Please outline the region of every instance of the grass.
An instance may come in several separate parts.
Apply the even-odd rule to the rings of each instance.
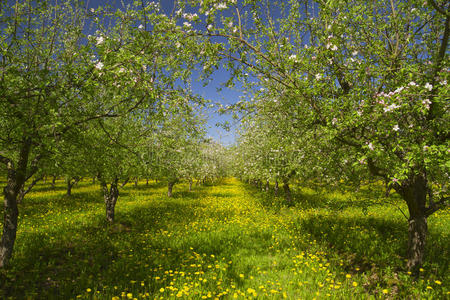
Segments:
[[[429,219],[430,236],[428,241],[427,258],[419,278],[415,280],[405,272],[406,221],[397,208],[378,201],[367,202],[363,196],[376,197],[364,189],[357,193],[326,191],[317,192],[299,188],[294,191],[296,206],[288,209],[282,205],[283,200],[232,179],[228,179],[215,186],[196,186],[189,194],[186,184],[176,185],[173,199],[166,198],[166,184],[129,185],[122,189],[116,209],[116,222],[112,225],[106,224],[102,196],[98,187],[88,182],[81,182],[74,188],[72,197],[65,196],[64,182],[58,182],[55,190],[41,183],[27,197],[21,205],[18,235],[11,269],[0,271],[0,298],[81,299],[165,299],[169,298],[210,299],[256,298],[261,299],[394,299],[433,299],[449,297],[448,264],[450,210],[442,211]]]

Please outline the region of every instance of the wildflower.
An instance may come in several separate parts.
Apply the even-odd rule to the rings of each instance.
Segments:
[[[352,53],[353,57],[354,56],[358,55],[358,51],[356,50],[355,49]]]
[[[331,48],[332,51],[334,51],[338,50],[338,47],[335,45],[334,44]]]
[[[86,290],[88,293],[92,291],[90,288],[87,288]]]
[[[138,27],[138,29],[143,29],[144,27],[141,23]]]
[[[188,22],[184,22],[183,24],[185,28],[186,27],[188,28],[192,27],[192,24]]]
[[[213,30],[213,25],[211,24],[210,23],[207,27],[208,32],[209,31]]]
[[[356,282],[354,282],[352,283],[353,287],[357,287],[358,285],[358,283]]]
[[[427,109],[431,108],[430,107],[431,101],[428,99],[426,99],[422,101],[422,103],[425,107]]]
[[[435,280],[435,282],[437,285],[441,285],[443,283],[441,281],[437,280]]]
[[[289,56],[289,60],[296,61],[297,57],[295,54],[293,54]]]
[[[388,294],[388,289],[383,289],[382,292],[384,294]]]
[[[126,295],[128,299],[132,299],[133,297],[132,293],[127,293],[127,295]]]
[[[159,292],[160,291],[162,294],[164,292],[164,288],[160,288]]]
[[[440,84],[445,86],[446,84],[447,86],[447,80],[442,80],[444,81],[440,81]]]
[[[322,77],[322,75],[318,73],[318,74],[315,75],[316,80],[320,80]]]
[[[413,81],[412,81],[407,85],[412,86],[413,86],[413,87],[418,85]]]
[[[398,131],[399,130],[399,126],[397,124],[395,125],[394,125],[393,129],[394,131]]]
[[[239,274],[240,279],[241,278],[244,278],[244,274]]]
[[[431,91],[433,87],[430,83],[426,83],[424,87],[426,89],[429,91]]]
[[[351,278],[351,275],[350,274],[346,274],[346,278]],[[370,145],[371,145],[371,144],[370,143]]]

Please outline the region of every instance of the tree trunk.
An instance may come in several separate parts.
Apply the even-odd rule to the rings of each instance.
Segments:
[[[73,186],[79,182],[80,178],[74,177],[76,178],[72,177],[67,180],[67,190],[66,194],[67,196],[71,196],[71,193]]]
[[[139,178],[135,178],[135,187],[139,186],[138,185],[138,182]]]
[[[175,181],[169,181],[168,184],[168,197],[172,197],[173,195],[172,193],[173,187],[175,183]]]
[[[425,247],[428,231],[426,209],[427,184],[426,179],[422,176],[418,175],[402,185],[398,190],[402,197],[407,203],[410,216],[408,222],[408,234],[407,269],[417,275],[422,264],[425,253]]]
[[[7,266],[11,257],[12,257],[13,249],[16,237],[19,212],[17,202],[17,197],[26,180],[27,174],[27,166],[31,144],[31,140],[25,140],[22,145],[19,155],[18,163],[16,169],[12,160],[4,159],[8,171],[7,176],[7,184],[4,188],[4,211],[3,232],[0,244],[0,268],[3,268]]]
[[[150,179],[146,178],[146,183],[147,187],[149,184],[149,180]]]
[[[53,175],[52,178],[51,187],[54,188],[55,187],[56,179],[56,175]]]
[[[92,179],[92,184],[94,185],[96,180],[96,176],[95,175]]]
[[[277,196],[278,194],[279,187],[278,182],[276,179],[274,186],[274,195]]]
[[[73,184],[71,183],[71,179],[68,179],[67,182],[67,189],[66,194],[67,196],[71,196],[71,192]]]
[[[23,200],[26,194],[28,194],[31,190],[36,184],[39,181],[44,177],[38,177],[34,179],[27,188],[26,190],[25,187],[25,183],[23,184],[18,196],[17,201],[18,204],[22,203]]]
[[[192,190],[193,179],[192,181],[192,179],[189,179],[189,192],[193,191]]]
[[[106,182],[102,181],[101,185],[102,185],[106,211],[106,218],[109,223],[113,223],[114,222],[115,210],[115,206],[117,202],[119,194],[118,185],[118,178],[116,177],[110,185],[110,188],[108,189]]]
[[[288,181],[286,180],[284,180],[283,183],[283,187],[285,195],[286,204],[289,206],[293,206],[293,201],[291,192]]]
[[[269,180],[266,180],[265,189],[266,192],[268,192],[270,188]]]

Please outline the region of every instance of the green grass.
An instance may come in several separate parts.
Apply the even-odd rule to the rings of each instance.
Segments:
[[[230,178],[215,186],[194,186],[193,192],[187,192],[187,184],[176,185],[174,198],[166,198],[166,185],[152,182],[148,187],[142,181],[137,188],[130,184],[122,189],[116,209],[116,222],[112,226],[106,223],[102,196],[98,187],[82,181],[74,188],[72,197],[66,197],[64,183],[59,181],[55,189],[43,184],[37,185],[20,206],[19,229],[11,268],[0,271],[0,298],[83,299],[172,298],[199,299],[229,298],[288,299],[373,299],[412,298],[434,299],[449,297],[448,264],[450,209],[429,218],[429,236],[426,261],[418,279],[411,278],[404,269],[406,248],[406,221],[397,208],[379,201],[367,202],[367,196],[377,199],[373,191],[363,190],[357,193],[319,192],[299,188],[294,191],[296,205],[292,208],[283,207],[282,199],[262,192]],[[401,202],[394,197],[394,201],[404,209]]]

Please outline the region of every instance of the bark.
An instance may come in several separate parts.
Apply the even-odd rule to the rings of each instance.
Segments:
[[[138,182],[139,178],[135,178],[135,187],[139,186],[138,185]]]
[[[147,187],[149,184],[149,180],[150,179],[146,178],[146,183]]]
[[[289,206],[293,206],[293,201],[291,191],[289,185],[288,180],[284,180],[283,183],[283,189],[284,191],[286,204]]]
[[[172,190],[173,192],[173,186],[175,185],[175,181],[169,181],[168,184],[168,197],[172,197],[173,195]]]
[[[105,181],[102,180],[101,184],[103,192],[105,204],[106,212],[106,218],[109,223],[113,223],[114,222],[115,210],[115,206],[117,202],[119,194],[118,185],[118,178],[116,177],[110,184],[109,190]]]
[[[277,196],[278,194],[279,187],[277,179],[275,182],[274,189],[274,195]]]
[[[4,188],[4,209],[3,232],[0,244],[0,268],[3,268],[7,266],[12,255],[17,231],[17,226],[19,213],[18,209],[17,200],[18,195],[24,184],[27,177],[27,166],[31,145],[31,140],[25,140],[22,145],[16,167],[11,160],[5,158],[1,160],[6,164],[7,170],[7,184]]]
[[[422,176],[418,175],[413,178],[398,188],[399,193],[407,203],[410,216],[408,222],[408,237],[407,266],[408,270],[418,275],[419,270],[423,263],[425,252],[426,239],[428,234],[426,207],[427,187],[426,179]]]
[[[189,192],[193,191],[192,190],[193,179],[192,181],[192,179],[189,179]]]
[[[92,179],[92,184],[95,184],[96,179],[95,175]]]

